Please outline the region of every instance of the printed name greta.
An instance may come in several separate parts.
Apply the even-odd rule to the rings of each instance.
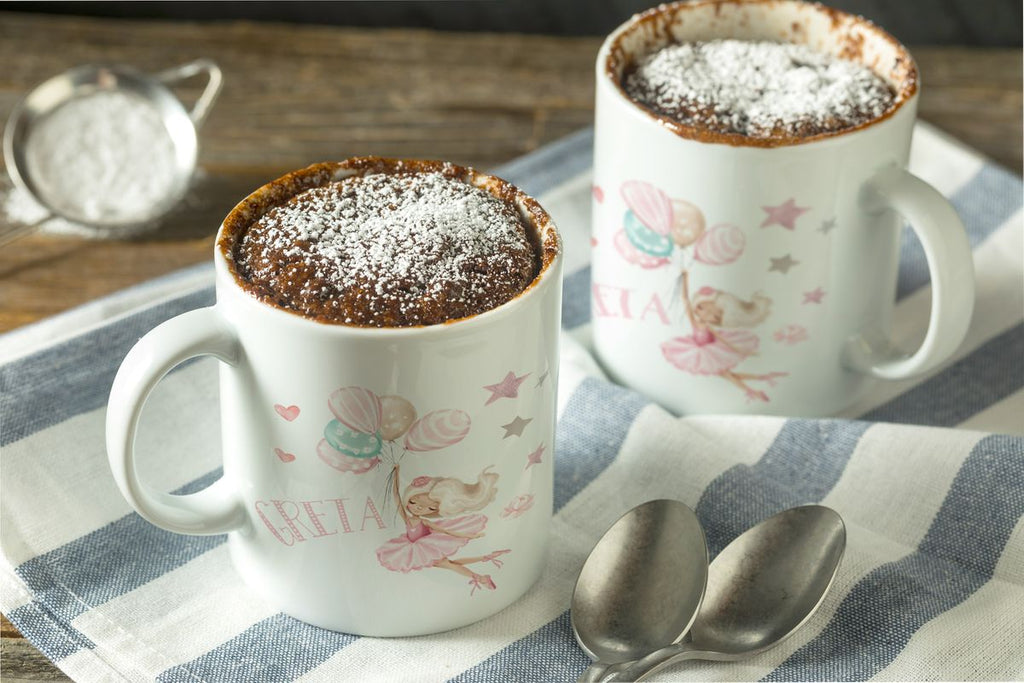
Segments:
[[[649,319],[659,322],[663,325],[670,325],[670,320],[664,304],[657,293],[647,294],[631,289],[594,282],[592,286],[592,297],[594,304],[594,315],[598,317],[619,318],[643,321]]]
[[[301,501],[281,500],[257,500],[254,504],[256,514],[274,537],[288,547],[311,539],[388,528],[372,499],[367,495],[364,503],[346,498]]]

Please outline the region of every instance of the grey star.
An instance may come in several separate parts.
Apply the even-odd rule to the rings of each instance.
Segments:
[[[822,222],[818,231],[824,234],[828,234],[832,230],[836,228],[837,219],[833,217]]]
[[[540,375],[535,386],[536,387],[541,387],[549,375],[549,371],[545,371],[542,375]]]
[[[512,436],[521,436],[524,429],[532,420],[532,418],[528,418],[524,419],[518,416],[514,420],[506,425],[502,425],[502,427],[506,432],[503,439]]]
[[[790,254],[786,254],[785,256],[777,258],[770,258],[771,264],[768,272],[776,271],[784,274],[788,273],[788,270],[800,262],[793,259]]]

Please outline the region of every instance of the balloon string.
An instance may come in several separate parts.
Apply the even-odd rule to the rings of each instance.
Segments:
[[[695,257],[691,251],[691,247],[681,247],[680,250],[682,252],[683,260],[683,269],[686,270],[692,269],[694,262]]]
[[[393,466],[385,480],[384,493],[382,497],[383,498],[385,511],[389,506],[389,501],[392,501],[392,491],[393,481],[396,474],[396,470]],[[400,500],[394,500],[395,507],[392,513],[392,524],[396,526],[399,513]]]
[[[673,279],[671,290],[668,294],[669,308],[673,314],[677,313],[681,302],[682,284],[683,273],[691,269],[694,263],[689,247],[678,247],[676,253],[680,253],[680,258],[681,266],[679,275]]]

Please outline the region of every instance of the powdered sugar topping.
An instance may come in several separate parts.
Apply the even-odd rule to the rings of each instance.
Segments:
[[[892,90],[878,75],[863,65],[813,50],[804,45],[733,40],[672,44],[646,57],[624,78],[624,87],[630,97],[650,107],[657,113],[684,123],[723,133],[734,133],[752,137],[807,136],[844,129],[880,117],[894,104],[895,98]]]
[[[482,189],[438,173],[378,173],[352,177],[306,191],[266,213],[245,232],[234,251],[238,271],[260,297],[312,317],[350,324],[385,326],[431,324],[474,314],[504,303],[526,287],[538,271],[538,258],[516,209],[511,204]]]

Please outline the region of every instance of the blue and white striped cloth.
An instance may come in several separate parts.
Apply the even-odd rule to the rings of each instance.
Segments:
[[[911,168],[950,197],[968,225],[977,270],[977,306],[969,337],[953,361],[924,379],[886,384],[839,419],[820,420],[749,417],[673,417],[638,394],[605,381],[587,352],[591,133],[582,132],[497,171],[539,197],[555,218],[567,241],[563,354],[552,548],[543,578],[523,599],[495,617],[451,633],[404,639],[361,638],[317,629],[282,615],[248,592],[232,572],[224,537],[183,537],[158,530],[130,512],[111,480],[103,447],[104,405],[116,367],[138,337],[171,315],[212,303],[212,268],[203,265],[139,287],[0,338],[0,443],[2,447],[0,608],[33,643],[76,680],[242,681],[556,681],[573,679],[588,663],[571,636],[567,609],[576,573],[597,537],[625,510],[649,498],[674,497],[697,509],[713,554],[755,522],[794,504],[819,501],[840,511],[848,526],[848,549],[833,589],[814,618],[789,641],[755,658],[739,663],[684,662],[664,672],[662,680],[912,680],[1021,679],[1024,675],[1024,406],[1024,284],[1021,180],[921,124],[916,133]],[[205,486],[219,475],[219,433],[213,360],[181,366],[160,385],[151,399],[139,434],[143,476],[168,490],[188,492]],[[895,334],[910,347],[928,315],[930,294],[923,252],[909,237],[903,253]]]

